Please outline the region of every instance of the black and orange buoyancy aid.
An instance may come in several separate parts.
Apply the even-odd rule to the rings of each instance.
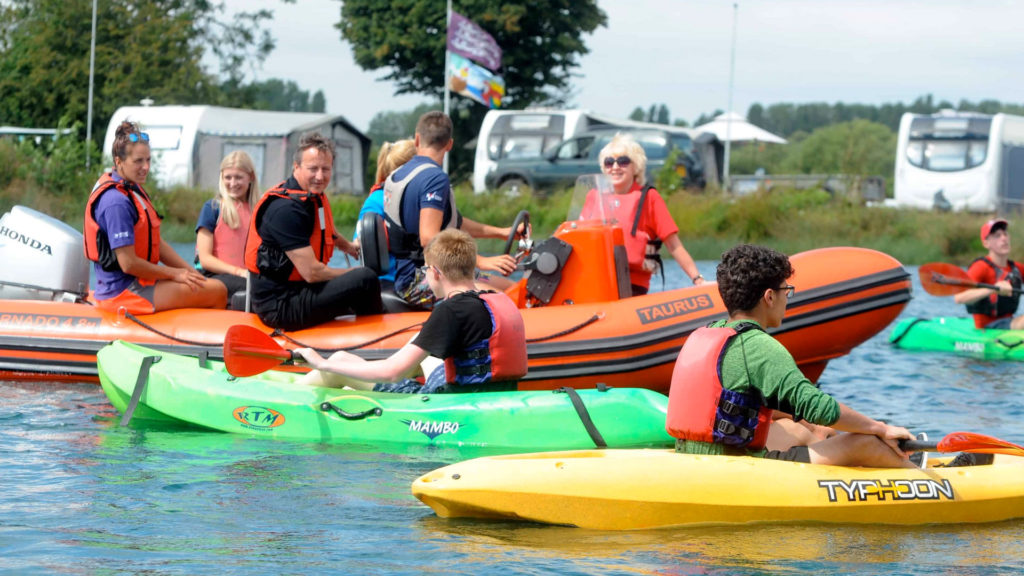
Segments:
[[[264,244],[258,232],[259,227],[266,208],[271,202],[283,200],[293,201],[302,203],[314,213],[315,223],[310,234],[310,245],[317,259],[324,264],[328,264],[333,254],[335,230],[332,213],[328,202],[324,195],[300,190],[291,190],[284,187],[285,181],[268,191],[261,197],[253,211],[246,243],[245,254],[245,266],[250,272],[263,275],[276,280],[299,281],[304,280],[285,253],[278,248]]]
[[[997,293],[992,294],[966,306],[968,313],[987,316],[993,319],[1012,315],[1016,313],[1020,299],[1020,292],[1014,292],[1012,296],[1003,296]],[[1012,260],[1008,260],[1009,271],[1000,268],[987,257],[981,257],[971,263],[980,261],[984,262],[992,268],[997,282],[1005,280],[1010,282],[1013,287],[1018,289],[1022,288],[1022,279],[1018,267]]]
[[[736,327],[699,328],[688,337],[677,359],[672,376],[667,413],[666,430],[671,436],[680,439],[720,444],[750,450],[763,449],[769,432],[772,409],[765,406],[759,394],[742,394],[722,387],[721,374],[722,359],[729,345],[738,334],[749,329],[761,329],[754,323],[744,323]]]
[[[445,359],[446,382],[464,387],[495,382],[517,381],[526,375],[528,364],[524,323],[521,315],[515,304],[505,293],[488,291],[479,293],[466,293],[479,297],[487,308],[492,320],[492,333],[490,338],[486,339],[455,357]]]
[[[119,177],[115,179],[112,173],[103,174],[94,187],[87,201],[84,217],[83,246],[86,258],[99,264],[104,271],[122,271],[115,254],[111,247],[106,234],[100,227],[95,217],[96,206],[101,196],[109,190],[115,190],[131,200],[136,213],[133,232],[135,239],[134,249],[137,256],[154,264],[160,263],[160,222],[162,218],[157,212],[147,194],[142,188]],[[146,280],[139,278],[139,282],[144,285],[153,284],[156,280]]]

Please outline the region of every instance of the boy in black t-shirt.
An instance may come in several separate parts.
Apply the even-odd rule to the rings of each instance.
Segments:
[[[501,293],[480,294],[475,287],[476,245],[472,237],[462,231],[452,229],[436,234],[424,251],[424,273],[438,301],[419,333],[388,359],[369,361],[346,351],[337,351],[326,360],[311,347],[297,350],[315,370],[303,378],[302,382],[313,385],[347,386],[355,389],[413,393],[464,392],[515,388],[514,382],[526,372],[525,334],[521,316],[509,298]],[[422,362],[427,379],[424,385],[410,378]],[[448,360],[448,371],[438,360]]]

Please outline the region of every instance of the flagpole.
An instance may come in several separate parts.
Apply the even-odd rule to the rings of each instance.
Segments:
[[[90,44],[89,80],[88,87],[87,121],[86,126],[86,140],[85,144],[86,152],[86,170],[90,169],[91,165],[90,149],[92,134],[93,99],[94,83],[95,53],[97,18],[97,0],[93,0],[92,5],[91,37]]]
[[[451,119],[450,109],[449,72],[449,52],[447,46],[447,40],[451,24],[452,4],[452,0],[447,0],[446,15],[445,52],[443,78],[444,89],[443,98],[443,113]],[[443,161],[443,169],[447,174],[449,163],[449,154],[445,154]]]
[[[730,189],[730,166],[731,129],[732,117],[733,91],[735,60],[736,44],[736,35],[738,12],[738,3],[733,3],[734,10],[731,53],[729,78],[728,97],[728,105],[726,121],[726,138],[724,154],[724,185],[727,193]]]

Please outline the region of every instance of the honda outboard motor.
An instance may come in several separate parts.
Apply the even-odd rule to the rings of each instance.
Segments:
[[[23,206],[14,206],[11,211],[2,216],[0,223],[0,298],[11,300],[34,300],[79,301],[85,298],[89,285],[89,263],[83,252],[83,235],[70,226],[52,217]]]

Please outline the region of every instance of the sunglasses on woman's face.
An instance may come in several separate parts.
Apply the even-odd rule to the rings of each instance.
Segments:
[[[148,133],[142,132],[138,133],[129,133],[128,136],[129,142],[136,143],[140,141],[145,142],[149,142],[149,137]]]
[[[628,167],[631,163],[631,159],[627,156],[620,156],[616,158],[610,157],[604,158],[603,163],[604,167],[609,168],[616,164],[621,167]]]

